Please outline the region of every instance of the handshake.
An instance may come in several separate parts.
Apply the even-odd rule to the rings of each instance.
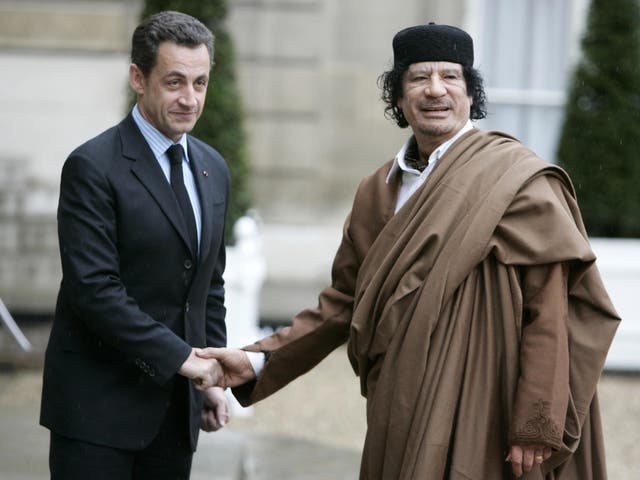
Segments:
[[[202,349],[192,348],[191,354],[179,369],[178,373],[192,380],[197,389],[204,390],[216,386],[224,388],[237,386],[256,378],[256,375],[246,353],[241,349],[219,348],[208,348]]]

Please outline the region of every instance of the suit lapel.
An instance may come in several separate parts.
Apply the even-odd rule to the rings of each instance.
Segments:
[[[131,169],[133,173],[150,193],[174,227],[187,247],[190,248],[185,222],[181,215],[177,201],[169,183],[146,141],[135,124],[130,114],[119,126],[122,142],[123,156],[131,160]]]
[[[210,248],[212,237],[212,218],[210,209],[213,202],[213,187],[211,177],[207,176],[207,167],[204,161],[201,150],[195,146],[193,141],[188,141],[188,155],[192,166],[192,170],[197,188],[201,207],[201,221],[200,260],[206,259]]]

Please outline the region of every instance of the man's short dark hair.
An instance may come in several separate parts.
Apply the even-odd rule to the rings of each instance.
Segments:
[[[385,72],[378,78],[378,83],[382,91],[381,97],[385,104],[385,116],[395,121],[399,127],[405,128],[409,125],[402,111],[397,105],[398,100],[402,97],[403,91],[402,79],[405,72],[409,66],[408,64],[396,63],[391,70]],[[468,95],[472,97],[472,103],[470,111],[470,120],[478,120],[486,117],[487,113],[486,108],[486,95],[484,89],[483,80],[479,71],[470,66],[463,66],[463,73],[466,85]]]
[[[213,65],[214,53],[213,49],[214,37],[210,29],[194,17],[183,13],[172,11],[164,11],[152,15],[143,20],[135,30],[132,37],[131,60],[133,64],[137,65],[146,78],[156,64],[159,46],[162,42],[169,41],[180,45],[194,48],[203,44],[207,47],[212,67]]]

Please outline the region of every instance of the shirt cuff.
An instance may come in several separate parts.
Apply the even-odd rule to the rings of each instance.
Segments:
[[[264,366],[266,357],[264,353],[260,352],[256,352],[244,351],[247,355],[253,369],[255,373],[256,377],[259,376]]]

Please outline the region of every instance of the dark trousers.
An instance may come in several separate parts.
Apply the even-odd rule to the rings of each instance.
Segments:
[[[171,403],[158,434],[148,447],[139,451],[134,451],[118,449],[69,438],[51,432],[51,437],[49,463],[52,480],[189,480],[193,453],[191,449],[187,421],[187,407],[186,388],[174,388]],[[184,387],[180,378],[180,387]]]

